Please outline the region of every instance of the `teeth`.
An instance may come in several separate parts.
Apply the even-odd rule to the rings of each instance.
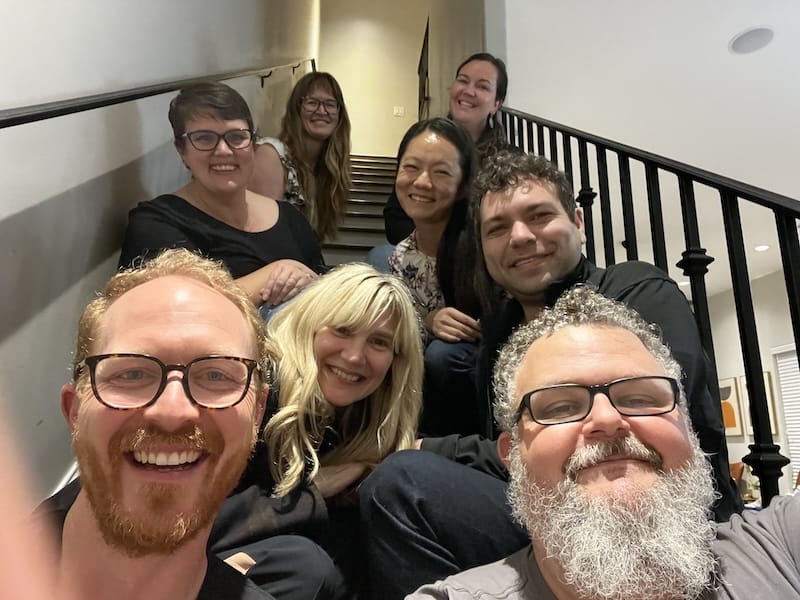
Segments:
[[[176,450],[170,453],[162,452],[151,452],[135,451],[133,454],[134,459],[137,463],[154,465],[159,466],[177,466],[194,463],[199,459],[201,453],[195,449],[190,451],[183,451],[179,453]]]
[[[232,171],[236,168],[235,167],[234,165],[214,165],[210,168],[213,170],[220,171]]]
[[[335,367],[331,367],[331,369],[336,376],[347,381],[352,382],[356,382],[361,378],[357,375],[351,374],[344,371]]]

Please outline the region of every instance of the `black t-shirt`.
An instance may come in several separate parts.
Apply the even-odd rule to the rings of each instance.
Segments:
[[[205,256],[222,261],[236,279],[280,259],[293,259],[320,273],[324,271],[324,263],[319,242],[304,216],[293,206],[285,202],[278,202],[279,214],[277,222],[269,229],[259,232],[242,231],[216,219],[175,195],[163,195],[152,200],[139,203],[130,213],[119,262],[119,267],[131,267],[139,257],[151,258],[164,249],[181,247],[200,252]]]
[[[207,556],[207,567],[204,579],[196,600],[275,600],[273,596],[259,588],[245,576],[225,563],[210,552]],[[55,542],[60,546],[62,532],[67,513],[77,497],[80,490],[79,481],[75,480],[56,494],[43,502],[37,507],[32,516],[33,521],[45,524],[54,529],[57,534]]]

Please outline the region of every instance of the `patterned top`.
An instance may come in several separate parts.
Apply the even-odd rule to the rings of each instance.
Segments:
[[[304,207],[306,203],[293,160],[284,143],[280,139],[269,137],[262,137],[255,140],[258,146],[266,144],[271,145],[277,153],[285,170],[286,178],[284,197],[280,199],[288,202],[298,207]]]
[[[418,249],[415,231],[397,245],[389,258],[389,266],[392,273],[403,279],[410,291],[418,314],[424,320],[427,315],[434,310],[445,307],[445,300],[441,290],[436,272],[436,258],[428,256]]]

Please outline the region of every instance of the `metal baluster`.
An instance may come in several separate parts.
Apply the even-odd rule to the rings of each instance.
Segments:
[[[708,270],[707,266],[715,260],[700,245],[700,241],[693,184],[687,175],[682,174],[678,176],[686,249],[682,253],[682,259],[675,265],[683,270],[684,274],[690,278],[693,308],[702,344],[712,364],[716,365],[710,321],[706,288],[704,278]]]
[[[660,183],[658,169],[654,164],[647,162],[645,165],[645,169],[650,221],[654,260],[655,265],[668,273],[669,267],[667,259],[662,207],[661,202]]]
[[[761,360],[744,244],[738,198],[729,191],[720,191],[732,282],[732,286],[748,390],[750,413],[754,431],[754,443],[749,445],[750,451],[742,460],[753,468],[754,472],[759,478],[763,506],[767,506],[772,498],[778,494],[778,479],[782,474],[782,467],[789,463],[789,459],[779,453],[780,447],[773,443],[765,387],[762,374],[763,368]]]
[[[604,147],[598,145],[596,147],[601,214],[604,247],[605,253],[605,267],[615,264],[615,253],[613,227],[611,210],[607,160],[606,151]]]
[[[624,243],[628,260],[638,260],[638,247],[635,222],[629,159],[627,155],[618,154],[618,162],[621,190],[621,198],[625,238]]]
[[[577,204],[583,209],[584,223],[587,241],[586,242],[586,256],[591,262],[596,263],[592,207],[594,199],[597,195],[593,190],[590,182],[587,145],[585,140],[579,138],[579,155],[581,187],[577,197]]]
[[[550,126],[549,131],[550,155],[550,159],[554,164],[558,165],[558,154],[557,133],[556,129]]]
[[[800,263],[800,244],[798,240],[798,232],[796,216],[791,211],[775,209],[775,214],[783,271],[786,285],[795,344],[795,348],[800,349],[800,271],[798,267]]]

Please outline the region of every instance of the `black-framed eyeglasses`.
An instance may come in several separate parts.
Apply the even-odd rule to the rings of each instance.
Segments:
[[[596,394],[603,393],[608,397],[613,407],[622,415],[631,417],[660,415],[671,412],[676,406],[679,393],[679,383],[673,378],[662,376],[645,376],[619,379],[606,384],[589,386],[577,384],[565,384],[543,387],[524,394],[515,416],[515,423],[519,422],[526,410],[535,422],[544,425],[552,425],[580,421],[587,417],[591,411]]]
[[[246,395],[251,383],[253,370],[261,370],[256,360],[230,356],[206,356],[197,358],[185,364],[166,364],[157,358],[149,355],[128,353],[89,355],[78,365],[79,369],[88,368],[92,390],[98,401],[110,408],[123,410],[143,408],[155,403],[166,387],[169,372],[179,371],[183,374],[182,381],[183,390],[192,403],[208,409],[224,409],[238,404]]]
[[[233,129],[220,134],[210,130],[198,130],[182,134],[180,138],[186,138],[197,151],[214,151],[222,138],[230,149],[243,149],[249,147],[255,134],[254,131],[247,129]]]
[[[331,115],[338,114],[339,110],[339,104],[336,100],[330,99],[326,99],[324,100],[307,96],[302,98],[301,104],[304,109],[310,113],[314,113],[321,107],[323,107],[327,113]]]

